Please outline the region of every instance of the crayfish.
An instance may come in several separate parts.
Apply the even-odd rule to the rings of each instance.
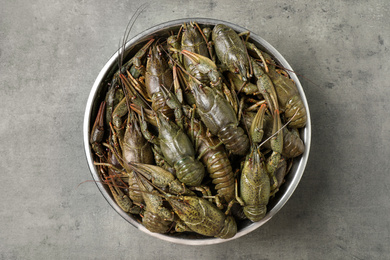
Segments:
[[[101,178],[120,208],[135,218],[151,232],[174,234],[181,232],[194,232],[203,236],[212,236],[226,239],[234,236],[241,221],[240,214],[254,223],[266,217],[268,204],[282,186],[294,160],[305,152],[305,145],[300,137],[300,129],[306,125],[306,110],[295,84],[284,70],[278,66],[269,53],[263,51],[250,41],[249,33],[238,34],[227,25],[202,26],[192,22],[184,24],[178,30],[162,36],[155,35],[138,44],[130,58],[124,55],[125,39],[119,51],[118,70],[112,71],[107,79],[106,94],[99,101],[99,108],[90,132],[90,143]]]

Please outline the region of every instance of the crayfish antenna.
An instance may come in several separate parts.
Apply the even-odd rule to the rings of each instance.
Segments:
[[[139,15],[146,9],[149,4],[147,3],[144,4],[138,7],[134,14],[132,16],[127,25],[125,29],[124,36],[119,42],[118,50],[120,53],[119,52],[118,66],[121,71],[124,59],[125,48],[126,42],[127,42],[130,35],[130,33]]]

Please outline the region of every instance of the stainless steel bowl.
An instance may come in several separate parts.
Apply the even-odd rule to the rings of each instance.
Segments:
[[[261,221],[254,223],[248,220],[238,224],[238,232],[232,239],[226,239],[189,236],[185,234],[171,235],[152,233],[145,228],[130,215],[126,213],[116,204],[111,195],[109,189],[99,182],[99,175],[96,168],[93,163],[93,155],[89,143],[90,130],[93,124],[93,120],[96,116],[100,102],[104,99],[107,88],[107,83],[118,68],[117,64],[118,52],[116,52],[104,66],[96,79],[89,96],[86,107],[85,113],[83,130],[85,151],[89,168],[98,188],[111,206],[128,222],[138,229],[152,236],[174,243],[190,245],[204,245],[220,243],[236,239],[249,233],[263,225],[268,221],[279,211],[292,195],[298,184],[303,174],[308,158],[311,141],[311,119],[308,105],[304,91],[295,73],[290,73],[291,78],[295,81],[307,111],[307,122],[306,127],[302,129],[301,135],[306,147],[305,153],[296,159],[290,173],[286,177],[286,181],[281,187],[275,197],[271,199],[268,205],[268,211],[265,217]],[[186,22],[195,21],[200,25],[208,25],[225,24],[229,26],[239,33],[247,30],[239,26],[220,20],[200,18],[190,18],[171,21],[157,25],[139,34],[133,38],[126,44],[125,50],[125,56],[130,57],[149,39],[153,36],[167,36],[170,31],[177,31],[182,24]],[[252,33],[250,35],[251,40],[256,43],[257,47],[267,52],[273,56],[277,63],[292,72],[291,67],[281,54],[272,46],[259,36]]]

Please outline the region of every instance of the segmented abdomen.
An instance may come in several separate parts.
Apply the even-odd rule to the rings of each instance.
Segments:
[[[196,153],[198,155],[203,154],[200,159],[206,167],[208,173],[213,180],[212,182],[215,186],[215,189],[221,197],[225,199],[226,202],[233,200],[235,192],[235,184],[234,175],[230,161],[223,145],[219,145],[220,141],[217,137],[206,134],[204,125],[200,122],[195,120],[192,123],[188,118],[186,123],[189,136],[194,136],[198,145]]]
[[[176,174],[178,179],[185,184],[189,186],[199,186],[201,183],[204,177],[205,172],[204,171],[204,167],[202,163],[192,157],[187,156],[176,163],[175,163],[174,167],[176,170]]]
[[[249,149],[249,140],[243,129],[240,127],[231,124],[219,130],[218,136],[225,145],[226,148],[234,154],[239,155],[246,155]]]
[[[266,205],[259,205],[257,206],[245,206],[243,209],[243,210],[245,214],[252,222],[256,222],[261,220],[262,219],[263,219],[266,214],[267,210]]]
[[[291,97],[288,101],[285,107],[285,112],[286,120],[289,120],[294,116],[292,120],[289,124],[290,127],[295,128],[301,128],[305,127],[307,118],[307,115],[305,107],[302,100],[299,95],[298,92],[297,94]],[[295,116],[293,115],[297,113]]]
[[[145,211],[142,219],[142,223],[149,231],[157,233],[164,233],[168,232],[172,223],[171,221],[165,220],[157,214],[153,213],[150,211]]]
[[[299,93],[298,89],[293,81],[286,77],[279,74],[275,70],[271,69],[269,75],[273,81],[274,85],[278,98],[279,105],[282,110],[284,110],[287,121],[291,119],[297,111],[297,113],[289,124],[290,127],[295,128],[301,128],[306,125],[307,115],[305,107]]]
[[[293,133],[293,132],[286,129],[287,130],[283,130],[283,148],[282,155],[288,158],[291,158],[296,157],[300,155],[304,152],[305,148],[305,146],[303,142],[300,138],[298,134]]]
[[[237,232],[237,225],[235,220],[234,217],[230,216],[227,216],[223,227],[219,234],[216,236],[220,238],[227,239],[233,237]]]
[[[202,160],[205,165],[210,176],[213,180],[212,182],[215,186],[215,188],[220,196],[224,198],[227,203],[234,199],[235,187],[235,183],[234,174],[229,160],[227,155],[222,146],[214,150],[210,149],[210,151],[206,153]]]

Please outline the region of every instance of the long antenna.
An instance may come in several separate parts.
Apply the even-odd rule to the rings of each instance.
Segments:
[[[130,33],[138,17],[146,8],[149,4],[147,3],[144,4],[138,7],[134,14],[132,16],[127,25],[125,29],[124,37],[119,41],[118,48],[119,53],[118,64],[119,69],[120,71],[123,64],[125,49],[125,45],[128,40]]]

